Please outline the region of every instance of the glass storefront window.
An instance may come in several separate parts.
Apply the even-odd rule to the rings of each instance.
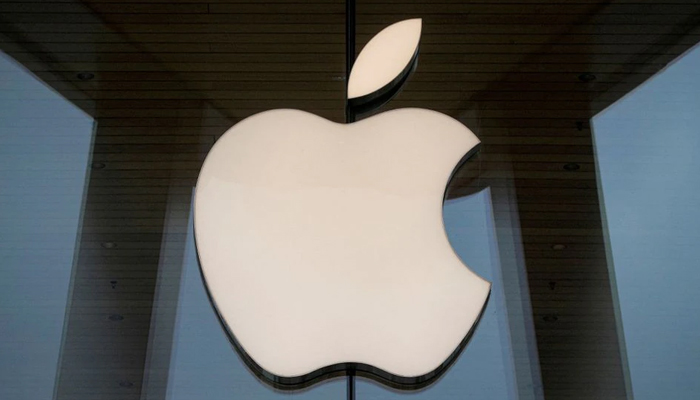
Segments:
[[[478,157],[461,167],[447,186],[442,216],[447,236],[460,259],[494,284],[488,308],[469,345],[446,375],[434,385],[409,394],[386,388],[360,377],[356,381],[356,400],[421,399],[571,400],[694,399],[699,390],[700,350],[694,333],[700,319],[696,289],[700,276],[695,266],[699,216],[694,208],[699,188],[693,172],[697,169],[700,50],[700,4],[693,1],[484,1],[248,0],[127,1],[115,0],[0,1],[0,399],[108,400],[265,399],[344,399],[347,393],[345,376],[295,393],[267,388],[248,371],[228,341],[205,294],[193,244],[192,199],[202,161],[227,129],[257,112],[279,108],[300,109],[337,123],[345,122],[346,58],[346,5],[354,5],[356,52],[382,28],[406,18],[423,18],[417,66],[395,98],[375,112],[411,107],[435,110],[467,125],[482,142]]]
[[[696,339],[700,314],[700,297],[697,290],[700,279],[697,262],[700,257],[697,241],[700,237],[700,214],[697,210],[700,182],[694,175],[700,165],[696,152],[699,146],[700,106],[700,47],[695,47],[655,76],[593,119],[595,146],[603,213],[606,218],[608,253],[612,284],[617,296],[617,314],[621,344],[626,350],[626,364],[629,382],[635,399],[655,399],[671,393],[678,399],[693,399],[700,390],[700,384],[694,377],[700,375],[700,342]]]
[[[2,317],[0,335],[0,397],[10,399],[49,398],[53,396],[60,350],[63,343],[65,317],[69,304],[78,239],[81,228],[85,193],[92,148],[94,124],[93,119],[6,55],[0,52],[0,216],[0,311]]]

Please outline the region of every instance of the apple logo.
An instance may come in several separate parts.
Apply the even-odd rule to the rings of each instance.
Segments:
[[[194,209],[195,241],[202,274],[211,302],[234,347],[250,369],[264,382],[280,389],[299,389],[331,377],[352,373],[401,389],[417,389],[433,383],[456,359],[471,337],[487,302],[491,286],[462,263],[450,245],[443,225],[442,210],[446,186],[457,166],[476,151],[480,142],[470,130],[453,118],[427,109],[408,108],[388,111],[351,124],[338,124],[300,110],[280,109],[255,114],[230,128],[215,144],[205,159],[197,182]],[[358,106],[388,99],[415,65],[422,20],[405,20],[386,28],[370,41],[359,56],[349,80],[348,98]]]

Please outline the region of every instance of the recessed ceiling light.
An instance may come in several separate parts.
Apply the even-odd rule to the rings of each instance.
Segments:
[[[119,385],[120,387],[129,388],[133,387],[134,385],[132,382],[125,380],[121,381],[120,380]]]
[[[76,74],[76,78],[82,81],[87,81],[91,80],[96,76],[92,73],[88,72],[81,72]]]
[[[554,322],[558,321],[558,316],[557,316],[553,314],[549,314],[542,317],[542,319],[546,322]]]
[[[91,164],[91,168],[95,170],[104,169],[106,165],[104,163],[98,162],[94,162]]]
[[[578,79],[582,82],[587,83],[595,80],[597,76],[591,73],[583,73],[578,76]]]
[[[554,250],[561,250],[566,249],[567,246],[564,244],[554,244],[550,247]]]
[[[110,315],[109,315],[108,319],[112,321],[120,321],[124,320],[124,317],[122,315],[118,314],[112,314]]]
[[[116,247],[117,247],[116,243],[112,242],[102,242],[101,245],[103,248],[108,249],[112,249]]]
[[[580,165],[576,163],[568,163],[563,166],[564,171],[565,170],[570,171],[576,171],[580,169]]]

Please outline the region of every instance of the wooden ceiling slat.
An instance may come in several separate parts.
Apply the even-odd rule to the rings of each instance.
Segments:
[[[343,58],[341,54],[326,54],[322,55],[298,54],[291,56],[286,54],[266,53],[239,54],[235,53],[188,53],[184,54],[170,53],[162,53],[157,57],[162,61],[173,65],[173,71],[192,71],[191,65],[201,70],[202,66],[196,67],[199,64],[212,64],[212,68],[233,68],[237,65],[248,66],[264,63],[275,68],[289,68],[291,73],[296,69],[310,66],[313,70],[319,69],[313,65],[342,62]],[[445,56],[434,54],[426,54],[419,58],[422,66],[421,74],[439,72],[501,72],[510,71],[516,65],[508,54],[474,55],[457,55]],[[588,72],[594,73],[617,72],[620,63],[615,61],[615,57],[621,62],[628,61],[629,57],[623,54],[611,55],[607,62],[598,62],[577,54],[550,56],[542,61],[521,63],[521,73],[536,72],[571,72],[575,73]],[[136,53],[107,53],[97,57],[90,53],[72,53],[66,52],[61,54],[59,62],[68,64],[91,63],[113,65],[115,69],[122,63],[133,65],[130,69],[141,68],[157,68],[157,64],[151,57]],[[21,62],[31,62],[31,53],[10,51],[6,52]],[[662,62],[639,64],[651,68],[660,68],[666,64]]]
[[[583,73],[606,74],[598,78],[598,82],[604,82],[610,80],[618,81],[621,74],[615,64],[601,64],[589,65],[585,63],[560,65],[552,64],[532,64],[524,66],[516,76],[506,77],[510,80],[519,80],[530,78],[535,81],[571,82],[576,80],[579,74]],[[475,81],[492,79],[499,74],[511,72],[512,64],[504,63],[481,64],[473,63],[465,63],[453,64],[445,63],[440,65],[434,64],[426,65],[422,73],[425,80],[427,74],[437,75],[440,80],[447,80],[451,77],[462,77],[458,81],[468,78]],[[81,61],[62,61],[60,67],[51,68],[51,71],[94,71],[98,73],[120,71],[128,72],[132,71],[139,72],[158,71],[159,65],[155,63],[145,62],[137,62]],[[224,62],[198,62],[194,63],[178,62],[170,62],[172,72],[199,73],[228,73],[234,75],[238,73],[251,73],[255,71],[256,63],[252,62],[244,62],[226,61]],[[259,73],[281,73],[308,73],[312,80],[320,80],[329,73],[342,74],[341,69],[327,69],[323,63],[311,63],[305,64],[291,61],[286,63],[267,63],[265,67],[260,69]],[[657,69],[661,66],[653,65],[645,68]],[[27,62],[26,66],[31,67],[37,64]],[[320,73],[321,76],[313,77],[313,73]],[[643,70],[635,73],[647,75]],[[37,72],[45,69],[37,67]],[[449,75],[443,78],[443,74]]]
[[[170,33],[175,35],[198,34],[226,34],[233,39],[237,38],[241,39],[246,38],[246,34],[257,34],[253,41],[286,34],[306,35],[315,40],[328,36],[333,37],[340,34],[344,39],[344,27],[336,23],[311,23],[295,19],[293,24],[286,16],[276,22],[256,15],[235,14],[236,18],[229,21],[212,21],[184,23],[180,20],[176,22],[158,21],[158,16],[146,15],[110,16],[112,23],[109,28],[101,24],[92,23],[90,18],[82,23],[63,17],[57,22],[55,14],[24,14],[24,18],[15,18],[15,21],[27,20],[32,22],[17,22],[13,25],[19,29],[36,33],[110,33],[115,30],[129,32],[129,35]],[[538,24],[483,24],[475,23],[456,25],[433,24],[429,20],[424,23],[423,29],[431,33],[430,37],[423,38],[422,43],[442,43],[453,38],[458,38],[462,41],[484,43],[512,42],[515,34],[519,43],[540,43],[550,37],[551,33],[565,29],[569,25],[559,24],[548,24],[544,27]],[[668,36],[668,27],[661,24],[656,25],[644,24],[621,24],[612,26],[596,24],[581,25],[577,32],[561,35],[569,42],[587,42],[605,40],[623,40],[628,39],[639,40],[653,36],[656,39]],[[364,42],[383,27],[385,23],[365,24],[357,25],[358,36]],[[133,21],[143,16],[143,22]]]

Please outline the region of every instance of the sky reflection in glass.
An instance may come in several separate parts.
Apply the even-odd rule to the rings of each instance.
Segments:
[[[0,399],[26,400],[49,399],[53,397],[75,252],[93,136],[93,119],[0,51],[0,320]]]
[[[696,47],[631,93],[594,118],[593,123],[599,182],[607,224],[607,238],[609,265],[613,265],[613,291],[617,291],[618,317],[624,332],[622,339],[626,347],[630,382],[636,400],[671,398],[679,400],[697,399],[700,392],[700,342],[697,335],[700,328],[700,245],[700,180],[697,175],[700,165],[700,47]]]

